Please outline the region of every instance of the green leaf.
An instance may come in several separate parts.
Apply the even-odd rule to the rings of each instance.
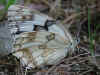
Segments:
[[[96,29],[97,31],[100,27],[100,24],[96,25]]]
[[[8,0],[8,2],[5,8],[6,10],[7,11],[10,5],[17,3],[16,2],[16,0]]]
[[[6,5],[6,0],[0,0],[0,4],[5,5]]]
[[[91,25],[91,18],[90,9],[88,7],[88,32],[90,45],[90,51],[92,56],[94,56],[94,52],[93,45],[93,35],[91,33],[91,27],[90,29]]]
[[[1,5],[5,7],[2,9],[0,9],[0,21],[4,19],[5,17],[6,12],[7,13],[9,6],[16,3],[16,0],[7,0],[9,1],[5,0],[0,0],[0,5]]]

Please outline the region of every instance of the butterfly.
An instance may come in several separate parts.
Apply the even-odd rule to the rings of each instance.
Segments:
[[[24,67],[31,68],[42,67],[40,66],[47,65],[52,65],[58,62],[65,57],[66,57],[67,53],[72,50],[72,52],[74,52],[73,48],[74,49],[76,45],[73,46],[74,43],[75,45],[73,38],[69,32],[67,30],[66,34],[66,36],[64,30],[58,25],[62,25],[58,23],[52,18],[47,15],[40,13],[35,10],[31,10],[31,9],[25,6],[19,5],[13,5],[8,8],[8,14],[9,30],[10,30],[14,40],[13,45],[13,52],[12,54],[18,58],[20,60]]]

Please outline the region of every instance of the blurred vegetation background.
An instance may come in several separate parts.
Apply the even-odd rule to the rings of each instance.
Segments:
[[[100,1],[98,0],[0,0],[0,22],[5,21],[3,20],[7,20],[7,17],[6,17],[9,6],[13,4],[19,4],[27,6],[31,8],[31,9],[35,9],[42,13],[43,13],[52,17],[57,21],[60,21],[64,26],[64,27],[70,31],[74,37],[79,38],[80,38],[79,48],[80,47],[84,48],[83,47],[88,51],[90,52],[93,57],[95,57],[93,61],[97,63],[95,63],[100,69]],[[10,60],[8,61],[11,63],[13,63]],[[94,75],[98,75],[97,72],[96,74],[92,74]],[[10,55],[10,57],[12,61],[12,57]],[[92,73],[88,74],[86,75],[92,75],[90,74]],[[6,59],[8,59],[7,57]],[[87,66],[86,64],[85,66]]]

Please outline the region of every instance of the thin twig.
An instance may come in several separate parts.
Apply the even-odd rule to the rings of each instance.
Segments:
[[[94,70],[92,69],[89,70],[82,73],[80,74],[83,75],[92,71]]]

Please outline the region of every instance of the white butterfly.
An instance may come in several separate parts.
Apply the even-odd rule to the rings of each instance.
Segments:
[[[8,10],[8,15],[9,27],[11,31],[11,33],[14,37],[13,36],[14,41],[13,46],[13,51],[14,49],[13,55],[17,57],[21,62],[24,65],[22,66],[27,66],[27,68],[31,68],[39,67],[43,65],[52,65],[58,62],[65,57],[66,57],[67,53],[72,50],[73,52],[76,45],[73,44],[75,44],[73,38],[69,32],[67,30],[66,35],[63,29],[59,26],[59,22],[58,24],[50,17],[41,13],[36,12],[36,10],[32,10],[27,7],[26,7],[19,5],[12,5]]]

